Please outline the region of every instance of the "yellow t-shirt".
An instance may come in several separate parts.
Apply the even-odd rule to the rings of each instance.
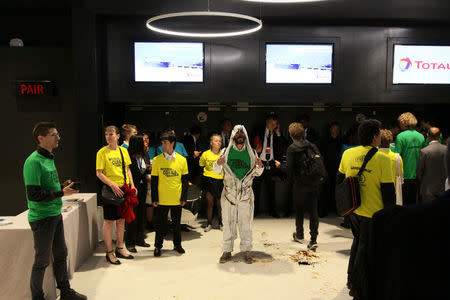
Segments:
[[[180,205],[180,201],[182,189],[181,175],[188,175],[188,167],[186,158],[176,152],[175,159],[170,161],[165,158],[164,153],[162,153],[153,159],[151,176],[158,176],[158,188],[159,204],[171,206],[176,205]]]
[[[220,156],[220,150],[217,155],[215,154],[210,150],[204,152],[201,156],[199,162],[200,167],[204,167],[203,171],[203,175],[207,177],[209,177],[217,179],[223,179],[224,177],[223,175],[215,173],[213,170],[213,166],[214,162],[218,160]]]
[[[119,149],[111,150],[106,146],[97,151],[96,164],[96,168],[97,170],[101,169],[103,174],[110,180],[114,183],[120,186],[124,185],[124,179],[122,165],[122,160],[121,155]],[[131,165],[131,160],[127,150],[123,147],[119,146],[122,152],[125,162],[125,175],[127,178],[127,184],[131,184],[127,174],[127,170],[126,166]]]
[[[400,167],[399,174],[397,174],[397,166],[396,159],[397,161],[396,154],[389,149],[379,149],[379,151],[388,155],[391,161],[392,167],[392,172],[394,181],[394,185],[396,185],[396,180],[397,175],[403,175],[403,162],[401,157],[399,154],[400,163]]]
[[[365,170],[362,174],[359,180],[361,200],[361,206],[353,211],[355,214],[366,217],[371,218],[374,213],[384,208],[384,205],[382,199],[380,183],[393,183],[391,163],[389,156],[384,153],[377,152],[367,164]],[[360,146],[346,150],[343,154],[339,168],[339,172],[343,174],[347,177],[357,175],[363,163],[365,155],[372,148],[369,146]]]

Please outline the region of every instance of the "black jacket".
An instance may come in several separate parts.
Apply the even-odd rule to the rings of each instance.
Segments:
[[[437,199],[426,203],[407,206],[393,206],[379,211],[373,215],[372,233],[369,243],[369,283],[371,299],[395,300],[399,299],[450,299],[450,262],[449,258],[450,248],[449,238],[450,234],[450,190]]]
[[[300,161],[300,158],[307,149],[311,146],[316,153],[320,153],[317,147],[312,143],[307,140],[303,140],[298,141],[294,141],[287,149],[286,158],[286,162],[281,164],[280,168],[283,172],[287,174],[287,176],[289,183],[300,183],[299,170],[299,166],[296,162]]]
[[[273,152],[274,160],[280,161],[285,161],[286,150],[288,143],[287,139],[281,134],[279,137],[274,131],[273,134]],[[265,128],[261,131],[257,132],[257,133],[253,138],[251,142],[251,146],[252,145],[255,150],[258,138],[261,145],[262,146],[264,142],[265,132],[266,128]],[[261,153],[262,152],[260,152],[256,154],[260,157]],[[264,151],[264,149],[261,150]]]

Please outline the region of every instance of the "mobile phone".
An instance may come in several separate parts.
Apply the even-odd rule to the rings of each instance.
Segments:
[[[75,190],[80,190],[81,184],[80,182],[73,182],[73,185],[70,187]]]

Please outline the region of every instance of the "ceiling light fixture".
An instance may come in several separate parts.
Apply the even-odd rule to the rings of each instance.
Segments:
[[[260,9],[260,19],[247,15],[224,12],[210,11],[210,0],[208,0],[208,6],[207,11],[194,11],[173,13],[158,15],[147,20],[146,24],[147,28],[153,31],[165,34],[178,36],[191,37],[209,38],[228,37],[249,34],[257,31],[262,28],[261,13],[261,6]],[[160,20],[174,18],[181,18],[184,17],[221,17],[250,21],[255,25],[242,30],[230,31],[225,30],[216,32],[197,32],[176,30],[172,30],[155,26],[154,22]]]
[[[301,3],[316,2],[327,1],[325,0],[245,0],[243,1],[251,2],[268,3],[274,3],[272,4],[281,3]]]
[[[193,11],[191,12],[185,12],[165,14],[154,17],[147,20],[146,25],[150,30],[165,34],[172,35],[190,37],[198,37],[209,38],[226,37],[242,35],[249,34],[257,31],[262,28],[262,20],[247,15],[232,13],[222,12],[200,11]],[[243,30],[235,31],[229,31],[209,33],[182,31],[169,30],[157,27],[157,26],[151,24],[157,20],[181,17],[193,17],[226,17],[231,18],[248,20],[257,24],[252,28]]]

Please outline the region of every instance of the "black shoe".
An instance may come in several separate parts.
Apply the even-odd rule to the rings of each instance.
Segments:
[[[109,258],[109,253],[113,253],[114,251],[112,250],[106,253],[106,258],[107,262],[108,262],[114,265],[118,265],[122,263],[119,260],[113,261]]]
[[[72,289],[69,289],[69,290],[62,292],[61,293],[60,300],[86,300],[87,298],[87,296],[81,294]]]
[[[147,248],[151,246],[151,245],[145,242],[145,240],[143,240],[138,242],[137,241],[136,246],[145,247]]]
[[[126,247],[128,251],[133,253],[137,253],[137,251],[135,247],[136,246],[128,246]]]
[[[346,222],[344,222],[340,224],[340,226],[348,229],[350,228],[350,224]]]
[[[181,254],[184,254],[185,252],[186,251],[182,248],[181,244],[180,246],[175,246],[174,249],[175,251]]]
[[[159,248],[155,248],[154,251],[154,256],[156,257],[160,257],[161,255],[161,249]]]
[[[124,249],[122,248],[116,247],[115,253],[116,257],[124,259],[134,259],[134,257],[130,254],[127,256],[122,255],[118,250],[119,249]]]
[[[271,216],[274,218],[280,218],[280,217],[277,212],[273,212],[272,214],[271,212]]]
[[[223,252],[223,253],[219,260],[219,263],[223,264],[224,263],[229,262],[227,261],[231,260],[231,252]]]

